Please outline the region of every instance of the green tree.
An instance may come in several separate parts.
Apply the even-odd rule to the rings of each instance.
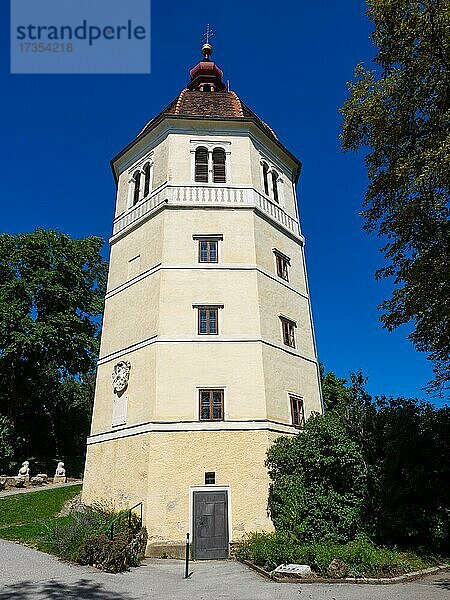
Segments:
[[[406,547],[425,547],[433,551],[449,552],[450,544],[450,449],[450,407],[437,408],[428,403],[404,398],[371,397],[366,390],[366,379],[361,372],[351,374],[349,382],[330,373],[322,373],[322,387],[326,412],[309,418],[303,431],[298,436],[278,438],[268,453],[267,464],[272,481],[269,494],[269,509],[277,531],[293,533],[300,541],[315,541],[326,539],[343,542],[350,540],[360,531],[382,544],[396,544]]]
[[[450,5],[447,0],[367,0],[368,14],[374,25],[373,41],[378,48],[375,70],[367,70],[361,65],[357,66],[354,79],[349,85],[350,95],[341,110],[343,117],[342,146],[344,150],[367,149],[366,160],[369,184],[365,198],[363,214],[366,231],[376,231],[386,244],[381,248],[387,263],[375,274],[379,278],[392,277],[394,284],[392,296],[381,304],[383,326],[390,331],[410,321],[414,328],[409,336],[417,350],[427,352],[434,365],[435,377],[429,388],[441,392],[448,387],[450,379],[450,233],[449,211],[450,151]]]
[[[12,430],[9,422],[7,418],[0,415],[0,474],[4,474],[8,472],[9,466],[9,460],[13,457],[14,453],[14,448],[12,436]]]
[[[321,377],[321,386],[325,412],[326,411],[333,410],[346,405],[348,402],[348,389],[346,385],[347,382],[345,378],[339,378],[332,372],[324,373],[323,365],[322,364],[320,369]]]
[[[339,415],[333,412],[329,412],[324,415],[316,415],[309,418],[302,433],[290,438],[279,437],[268,451],[267,464],[272,481],[269,493],[269,510],[276,529],[292,532],[301,541],[315,542],[326,539],[332,541],[345,542],[353,538],[360,529],[363,512],[363,501],[366,495],[366,473],[362,456],[355,442],[350,438]]]
[[[17,453],[58,455],[66,442],[63,424],[69,417],[74,405],[70,400],[86,392],[86,379],[94,369],[99,346],[99,338],[107,269],[107,265],[99,253],[103,240],[97,237],[76,240],[55,231],[37,230],[31,234],[0,235],[0,383],[3,391],[0,413],[7,417],[13,431]]]
[[[435,408],[428,403],[406,398],[387,398],[383,396],[374,400],[378,408],[372,417],[378,433],[376,452],[372,458],[377,481],[372,488],[378,500],[374,503],[370,497],[366,504],[372,508],[367,514],[367,526],[378,540],[384,543],[393,543],[405,546],[425,546],[434,550],[448,550],[450,546],[450,490],[448,484],[450,477],[450,443],[448,433],[450,422],[450,407]]]

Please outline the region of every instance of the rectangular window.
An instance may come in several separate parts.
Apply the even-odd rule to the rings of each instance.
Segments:
[[[218,334],[218,307],[198,307],[198,334],[207,335],[214,334]]]
[[[296,347],[295,342],[295,331],[296,323],[293,321],[284,317],[280,317],[281,323],[282,325],[283,343],[287,346],[294,348]]]
[[[216,480],[216,476],[215,472],[205,472],[205,485],[211,485],[215,484]]]
[[[215,420],[224,420],[224,389],[215,389],[213,390],[203,389],[199,391],[199,410],[200,420],[204,420],[208,421]]]
[[[304,405],[303,400],[301,397],[290,395],[291,413],[292,420],[292,424],[296,427],[302,428],[305,424]]]
[[[199,240],[199,263],[218,263],[218,240]]]
[[[289,257],[274,249],[275,258],[276,262],[277,275],[284,280],[289,282],[288,266],[289,268],[290,261]]]

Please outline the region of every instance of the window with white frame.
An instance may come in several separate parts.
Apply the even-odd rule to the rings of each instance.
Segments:
[[[209,421],[224,420],[224,389],[199,389],[199,418],[203,421]]]
[[[218,315],[220,307],[216,306],[197,306],[198,316],[197,320],[198,334],[201,335],[216,335],[219,333],[218,326]]]
[[[227,153],[223,147],[219,146],[215,146],[211,143],[206,146],[201,145],[195,148],[194,157],[194,181],[200,183],[226,183],[228,170],[227,163]]]
[[[296,427],[301,428],[304,426],[305,422],[304,405],[303,398],[296,395],[290,394],[289,397],[290,401],[291,415],[292,424]]]
[[[133,206],[137,204],[140,198],[141,186],[141,173],[140,171],[136,171],[133,176],[133,182],[134,186],[133,195]]]
[[[281,175],[277,169],[270,165],[266,160],[261,160],[262,180],[262,184],[264,192],[268,197],[272,199],[275,203],[280,204],[281,196],[281,190],[282,180]]]
[[[128,207],[134,207],[139,202],[149,196],[152,190],[153,168],[153,163],[151,160],[147,160],[140,166],[134,170],[129,181],[128,202]]]
[[[147,162],[144,166],[143,172],[144,176],[144,198],[148,196],[151,190],[151,188],[152,166],[150,162]]]
[[[219,241],[223,240],[223,234],[194,234],[192,238],[198,242],[198,263],[219,263]]]
[[[221,148],[214,148],[212,153],[213,169],[213,183],[226,183],[226,158],[225,151]]]
[[[296,322],[284,316],[280,316],[280,318],[282,329],[282,336],[284,345],[294,348],[296,347],[295,338],[295,334]]]
[[[263,183],[264,191],[267,196],[269,195],[269,184],[268,179],[269,167],[267,163],[263,161],[262,165],[263,179]]]
[[[208,171],[209,173],[209,154],[207,148],[203,147],[198,147],[195,152],[195,182],[207,183],[209,178]]]
[[[279,177],[278,173],[274,170],[272,170],[272,194],[273,200],[277,203],[279,203],[279,193],[278,189],[279,181]]]
[[[290,264],[290,258],[278,250],[274,248],[273,250],[275,258],[277,275],[282,279],[289,282],[289,271],[288,271]]]

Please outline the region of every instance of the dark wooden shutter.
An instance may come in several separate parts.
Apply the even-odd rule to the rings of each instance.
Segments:
[[[195,157],[195,181],[199,182],[208,183],[208,153],[207,149],[203,147],[196,148]]]
[[[134,190],[133,205],[137,204],[139,200],[140,188],[141,174],[138,170],[134,175],[133,180],[134,178]]]
[[[276,172],[272,170],[272,178],[273,196],[273,200],[277,203],[279,203],[278,184],[278,176]]]
[[[150,163],[147,163],[144,168],[145,183],[144,184],[144,198],[145,196],[146,198],[149,193],[150,189]]]
[[[215,148],[213,151],[213,183],[226,183],[225,162],[226,158],[225,151],[221,148]]]
[[[267,163],[263,163],[263,174],[264,190],[266,195],[269,195],[269,191],[268,174],[268,167]]]

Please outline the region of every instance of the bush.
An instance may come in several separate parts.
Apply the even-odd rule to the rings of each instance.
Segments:
[[[88,537],[79,548],[76,557],[76,562],[83,565],[91,565],[108,572],[114,573],[126,571],[131,567],[139,566],[140,562],[144,557],[147,540],[147,532],[145,528],[140,528],[137,532],[127,528],[119,532],[112,541],[105,533],[103,533]]]
[[[354,538],[360,530],[363,510],[363,502],[366,492],[366,470],[362,456],[356,444],[349,436],[339,416],[333,413],[326,413],[322,416],[317,415],[309,418],[302,433],[290,438],[284,437],[278,438],[268,452],[267,464],[272,481],[269,494],[269,507],[272,520],[277,530],[293,532],[300,541],[307,542],[317,542],[325,539],[334,542],[344,543]]]
[[[43,547],[48,551],[66,560],[76,562],[83,565],[91,565],[108,572],[119,572],[127,570],[132,566],[138,566],[144,556],[147,540],[147,530],[141,527],[139,519],[133,514],[129,525],[127,517],[117,522],[114,529],[114,540],[109,539],[106,530],[112,519],[119,515],[103,504],[91,507],[86,507],[84,511],[71,514],[52,521],[42,539]]]
[[[50,552],[66,560],[77,562],[77,554],[80,547],[88,537],[104,532],[110,520],[106,513],[90,508],[86,508],[85,512],[76,512],[60,518],[56,519],[47,526],[47,530],[42,537],[43,546]]]
[[[422,558],[416,555],[378,547],[365,537],[359,536],[353,541],[346,544],[324,543],[317,543],[307,544],[299,543],[295,536],[287,532],[279,532],[267,533],[250,533],[238,546],[236,553],[237,558],[247,560],[270,571],[274,570],[279,564],[288,563],[309,564],[314,572],[324,577],[340,578],[345,577],[390,577],[430,566],[433,562]]]

